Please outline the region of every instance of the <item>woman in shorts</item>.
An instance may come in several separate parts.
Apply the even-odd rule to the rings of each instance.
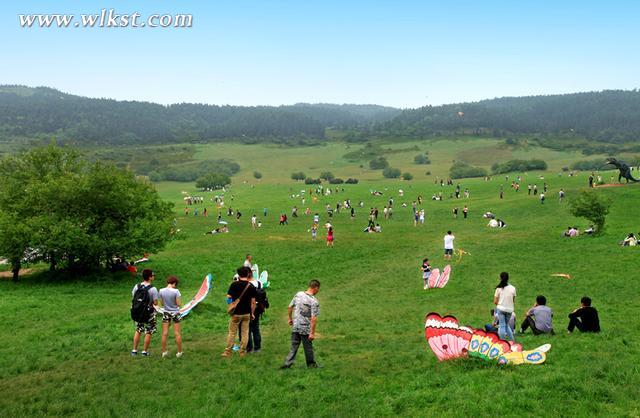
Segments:
[[[174,335],[178,350],[176,357],[181,357],[183,353],[182,349],[181,328],[180,322],[181,320],[181,315],[179,311],[181,303],[181,293],[177,288],[178,282],[178,278],[174,276],[170,276],[167,280],[167,286],[159,291],[159,298],[163,307],[163,313],[162,336],[161,342],[162,350],[162,358],[167,357],[169,353],[166,348],[170,324],[173,322]]]

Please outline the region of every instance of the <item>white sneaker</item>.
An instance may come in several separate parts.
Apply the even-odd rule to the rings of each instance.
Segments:
[[[176,355],[177,359],[178,358],[182,357],[183,353],[184,352],[177,352]]]
[[[170,352],[166,351],[162,353],[162,358],[164,358],[168,356],[170,354],[168,353]]]

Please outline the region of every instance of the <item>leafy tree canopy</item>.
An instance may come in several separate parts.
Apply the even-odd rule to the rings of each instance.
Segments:
[[[10,260],[15,275],[23,261],[47,261],[53,270],[60,268],[77,271],[84,271],[113,264],[115,258],[125,259],[162,249],[171,236],[173,215],[170,204],[162,201],[152,185],[135,177],[131,172],[118,169],[111,165],[98,162],[90,164],[83,160],[76,151],[51,145],[0,160],[0,219],[0,254]]]

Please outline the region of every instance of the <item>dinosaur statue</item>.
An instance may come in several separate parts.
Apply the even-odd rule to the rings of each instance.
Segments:
[[[623,161],[611,157],[606,159],[606,165],[612,165],[616,167],[619,171],[619,175],[618,180],[620,183],[621,178],[625,178],[627,183],[631,180],[632,182],[636,182],[640,181],[636,179],[631,175],[631,169],[628,164]]]

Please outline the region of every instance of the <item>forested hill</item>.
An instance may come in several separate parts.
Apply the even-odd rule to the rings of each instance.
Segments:
[[[314,139],[323,139],[326,127],[357,128],[388,120],[399,114],[400,110],[374,105],[357,105],[299,104],[291,106],[269,107],[220,106],[197,104],[178,104],[167,106],[152,103],[89,98],[71,95],[46,87],[31,88],[22,86],[0,86],[0,140],[19,138],[48,138],[55,136],[60,142],[69,141],[96,144],[138,144],[207,141],[235,139],[247,142]]]
[[[391,121],[378,124],[375,129],[379,134],[416,137],[465,132],[483,135],[503,136],[513,134],[551,134],[555,135],[574,134],[601,141],[612,142],[633,142],[640,141],[640,91],[636,90],[627,91],[612,90],[608,91],[559,95],[499,98],[477,102],[437,106],[429,106],[405,111]]]

